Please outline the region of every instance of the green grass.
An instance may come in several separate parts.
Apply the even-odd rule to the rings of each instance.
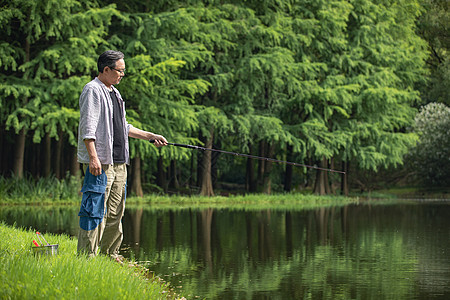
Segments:
[[[359,201],[357,197],[349,198],[338,196],[319,196],[310,194],[294,193],[281,193],[272,195],[260,194],[238,195],[224,196],[204,197],[197,195],[192,196],[174,195],[148,194],[143,197],[127,197],[127,204],[153,204],[173,206],[202,206],[207,205],[209,206],[220,207],[224,206],[238,208],[267,208],[281,205],[287,208],[294,206],[297,208],[320,206],[320,205],[343,204]],[[52,205],[71,204],[79,205],[81,198],[80,190],[83,181],[77,177],[68,175],[65,179],[58,180],[54,177],[35,179],[31,177],[25,177],[21,179],[13,177],[9,178],[0,176],[0,199],[2,204]]]
[[[171,196],[149,195],[139,198],[137,197],[127,198],[127,205],[131,204],[144,205],[154,205],[159,208],[170,207],[205,207],[205,206],[217,208],[225,207],[231,209],[283,209],[302,209],[322,207],[327,206],[344,205],[359,202],[358,198],[352,198],[340,196],[329,196],[307,195],[292,193],[286,193],[284,194],[274,194],[270,195],[262,194],[236,195],[227,197],[221,196],[208,197],[196,196]]]
[[[34,231],[14,228],[0,222],[0,299],[173,299],[177,298],[169,289],[167,285],[148,275],[143,268],[131,266],[127,264],[121,265],[104,256],[100,256],[90,259],[84,256],[78,256],[76,252],[76,240],[64,235],[45,234],[45,237],[50,244],[59,244],[58,255],[53,257],[35,256],[31,250],[31,241],[37,239]]]
[[[450,192],[450,188],[438,187],[428,187],[403,186],[399,187],[392,187],[369,192],[361,193],[354,193],[350,196],[358,196],[362,198],[383,199],[449,199]]]
[[[17,204],[22,203],[31,204],[54,203],[62,204],[67,203],[73,203],[80,200],[81,196],[79,194],[82,183],[81,179],[75,176],[68,175],[63,179],[58,179],[54,177],[43,178],[35,179],[29,176],[28,177],[20,178],[14,177],[8,178],[0,176],[0,196],[3,203],[12,203]]]

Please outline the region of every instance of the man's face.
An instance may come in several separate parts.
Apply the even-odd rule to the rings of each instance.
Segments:
[[[108,82],[112,85],[114,85],[119,84],[122,78],[124,77],[125,73],[125,64],[124,59],[117,60],[114,68],[106,67],[105,70],[107,73]]]

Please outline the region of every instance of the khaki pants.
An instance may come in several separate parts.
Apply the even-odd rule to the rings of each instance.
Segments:
[[[112,165],[102,165],[102,169],[105,171],[107,178],[107,185],[105,193],[105,203],[106,213],[101,223],[95,229],[87,231],[79,227],[77,252],[86,252],[89,256],[96,256],[100,246],[100,252],[113,257],[117,257],[123,238],[122,221],[121,223],[125,208],[126,187],[127,173],[126,164],[116,164]],[[84,165],[84,171],[86,172],[87,165]]]

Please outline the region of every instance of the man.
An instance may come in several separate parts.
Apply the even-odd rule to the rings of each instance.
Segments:
[[[97,64],[99,73],[97,77],[85,86],[79,99],[80,113],[78,144],[78,161],[83,164],[83,168],[86,174],[82,190],[83,197],[79,214],[80,218],[80,226],[77,251],[81,253],[86,253],[90,256],[96,256],[100,246],[100,252],[120,261],[119,250],[123,237],[121,220],[123,216],[125,207],[127,170],[126,165],[130,163],[128,137],[150,140],[154,140],[154,145],[158,147],[167,145],[167,141],[163,136],[138,129],[126,122],[124,102],[119,92],[114,86],[120,83],[125,74],[124,54],[119,51],[108,50],[99,56]]]

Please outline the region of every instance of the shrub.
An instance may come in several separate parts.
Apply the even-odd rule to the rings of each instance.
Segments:
[[[412,150],[410,158],[414,169],[423,183],[432,186],[450,186],[450,108],[444,104],[440,103],[431,103],[421,108],[415,119],[414,131],[419,135],[419,140],[416,146]]]

